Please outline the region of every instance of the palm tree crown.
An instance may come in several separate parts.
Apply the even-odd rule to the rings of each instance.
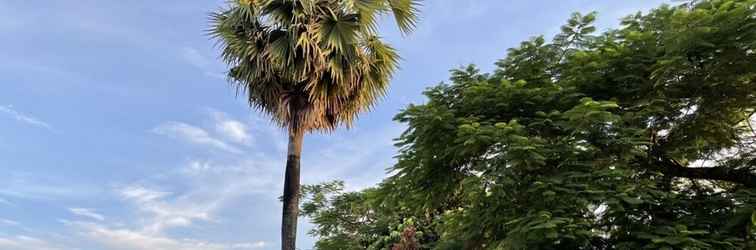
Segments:
[[[217,38],[222,48],[222,57],[230,66],[228,77],[238,88],[247,94],[250,105],[270,115],[273,120],[289,130],[289,144],[284,183],[281,237],[282,250],[296,250],[296,231],[300,191],[300,158],[304,133],[316,130],[330,131],[341,125],[350,125],[357,114],[372,107],[376,100],[385,94],[389,81],[398,64],[399,57],[396,51],[377,36],[377,17],[384,13],[392,13],[400,30],[404,33],[411,31],[416,24],[417,0],[236,0],[228,8],[212,14],[213,26],[209,33]]]
[[[389,81],[398,64],[399,56],[393,48],[381,40],[376,33],[378,16],[385,13],[392,13],[400,30],[404,33],[411,31],[416,24],[417,0],[239,0],[225,9],[212,14],[213,26],[209,32],[218,39],[222,49],[222,57],[230,66],[228,77],[248,98],[250,105],[270,115],[278,124],[291,130],[332,130],[340,125],[350,125],[358,113],[371,108],[377,99],[385,94]]]

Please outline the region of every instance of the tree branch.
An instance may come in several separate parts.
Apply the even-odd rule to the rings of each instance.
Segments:
[[[749,168],[734,169],[725,167],[699,167],[693,168],[683,166],[675,161],[663,157],[661,160],[655,160],[651,166],[664,174],[676,177],[681,177],[695,179],[714,180],[731,182],[743,185],[750,188],[756,188],[756,174]]]

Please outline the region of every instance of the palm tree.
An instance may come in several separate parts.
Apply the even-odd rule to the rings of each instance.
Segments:
[[[300,187],[300,157],[304,133],[316,131],[331,131],[342,125],[349,127],[359,113],[369,110],[386,91],[393,72],[397,69],[399,57],[396,51],[377,36],[377,19],[383,14],[392,14],[399,29],[404,35],[414,28],[417,20],[418,0],[238,0],[226,8],[211,14],[212,27],[209,33],[219,41],[223,59],[229,66],[228,78],[248,99],[250,106],[267,114],[280,126],[287,129],[289,134],[289,144],[284,183],[282,229],[282,250],[295,250]]]

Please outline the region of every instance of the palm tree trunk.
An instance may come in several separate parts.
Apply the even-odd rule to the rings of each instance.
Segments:
[[[297,231],[297,223],[299,212],[300,184],[300,159],[304,134],[302,129],[292,129],[289,133],[288,155],[286,165],[284,185],[282,224],[282,250],[295,250]]]

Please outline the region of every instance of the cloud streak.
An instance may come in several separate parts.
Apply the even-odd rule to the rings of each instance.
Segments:
[[[37,118],[30,115],[25,114],[15,110],[12,105],[0,105],[0,113],[3,113],[13,118],[18,121],[35,127],[42,128],[50,130],[53,130],[53,127],[49,124]]]
[[[195,144],[208,146],[225,151],[233,153],[241,153],[242,151],[236,147],[229,144],[219,139],[213,137],[204,129],[184,123],[171,121],[160,125],[152,130],[153,133],[172,137],[186,141]]]
[[[19,226],[20,224],[19,222],[12,220],[11,220],[0,218],[0,224],[11,226]]]
[[[5,237],[0,236],[0,249],[7,250],[62,250],[65,248],[54,246],[50,243],[44,240],[39,239],[23,235],[19,235],[17,236],[9,237]]]
[[[76,215],[89,218],[100,221],[104,221],[105,219],[104,215],[99,214],[94,211],[90,209],[84,208],[69,208],[69,212]]]
[[[251,250],[260,249],[269,245],[263,241],[244,243],[232,243],[226,244],[188,238],[175,238],[132,230],[119,228],[113,228],[95,223],[71,222],[70,225],[80,231],[87,239],[100,244],[110,250],[153,250],[157,249],[162,250]]]

